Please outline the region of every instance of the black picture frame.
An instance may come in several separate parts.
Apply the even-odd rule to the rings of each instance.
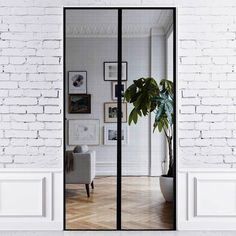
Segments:
[[[104,62],[103,63],[103,75],[104,81],[117,81],[118,77],[118,61],[106,61]],[[122,61],[122,67],[125,66],[125,70],[124,74],[121,75],[125,77],[123,77],[120,79],[123,81],[127,81],[128,79],[128,62],[126,61]],[[109,77],[108,73],[109,73],[109,66],[113,66],[114,67],[114,71],[110,73],[114,73],[112,74],[114,75]]]
[[[68,100],[69,106],[68,104],[69,111],[68,111],[69,113],[80,114],[90,114],[91,112],[91,95],[89,94],[71,94],[70,96],[69,94]]]
[[[104,105],[104,123],[116,123],[117,121],[117,117],[118,113],[117,112],[118,108],[117,106],[117,102],[105,102]],[[127,123],[127,104],[126,102],[122,102],[121,108],[122,110],[122,123]],[[114,113],[114,117],[110,117],[109,115],[112,111]]]
[[[87,71],[81,70],[82,71],[78,70],[79,71],[68,71],[68,94],[87,94]],[[80,85],[78,84],[82,81],[79,80],[83,80],[85,81],[83,87],[81,88],[79,88]],[[73,88],[73,84],[77,84],[78,87],[74,86]],[[70,80],[74,79],[72,78],[75,77],[73,82]]]
[[[112,95],[111,99],[114,101],[117,101],[118,97],[118,85],[117,81],[112,81],[112,86],[111,91],[112,89]],[[124,101],[124,93],[127,88],[127,83],[126,81],[122,81],[121,85],[121,89],[122,90],[121,92],[122,98]]]

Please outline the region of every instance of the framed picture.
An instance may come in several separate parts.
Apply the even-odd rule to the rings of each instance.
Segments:
[[[104,62],[104,80],[107,81],[117,81],[118,77],[118,66],[117,62]],[[128,73],[127,62],[122,62],[122,81],[127,81]]]
[[[68,82],[69,94],[86,94],[87,92],[87,72],[85,71],[69,71],[68,74]]]
[[[104,145],[117,145],[117,125],[115,124],[108,124],[104,126]],[[127,125],[122,125],[122,143],[124,145],[128,144],[128,129]]]
[[[69,128],[68,129],[68,145],[79,145],[83,144],[90,145],[99,145],[99,131],[100,129],[99,120],[69,120],[68,123]]]
[[[104,103],[104,122],[107,123],[113,123],[117,122],[117,116],[118,110],[117,103],[115,102],[106,102],[108,103]],[[127,103],[123,102],[122,105],[122,122],[127,122]]]
[[[69,113],[91,113],[91,95],[89,94],[78,94],[74,95],[69,95]]]
[[[118,90],[118,83],[116,82],[112,82],[112,100],[117,100]],[[122,85],[122,92],[121,90],[122,96],[123,97],[125,96],[123,95],[126,89],[126,82],[122,82],[121,87]]]

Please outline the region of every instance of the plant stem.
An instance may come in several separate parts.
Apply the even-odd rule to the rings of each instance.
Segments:
[[[173,177],[173,157],[172,142],[172,137],[168,139],[168,143],[169,159],[169,167],[168,171],[167,176],[172,177]]]
[[[164,128],[164,132],[167,140],[168,146],[169,162],[169,166],[167,174],[167,176],[172,177],[173,177],[173,157],[172,142],[172,129],[169,130],[170,134],[168,135],[166,130]]]

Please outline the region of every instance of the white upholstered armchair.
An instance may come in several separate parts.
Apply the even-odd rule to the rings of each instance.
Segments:
[[[96,155],[95,151],[89,151],[84,153],[79,153],[67,152],[67,155],[73,155],[73,166],[72,170],[66,172],[66,184],[85,184],[86,189],[87,193],[87,196],[90,197],[90,183],[93,190],[94,186],[94,182],[93,181],[95,177],[95,173]]]

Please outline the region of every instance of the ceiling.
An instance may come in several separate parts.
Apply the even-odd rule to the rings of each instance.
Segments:
[[[117,37],[117,10],[95,10],[93,9],[89,10],[71,9],[66,11],[66,37]],[[158,29],[159,34],[165,34],[168,30],[172,23],[173,19],[172,10],[145,10],[142,9],[138,10],[123,10],[122,15],[122,30],[123,36],[150,36],[150,30],[153,28]]]

